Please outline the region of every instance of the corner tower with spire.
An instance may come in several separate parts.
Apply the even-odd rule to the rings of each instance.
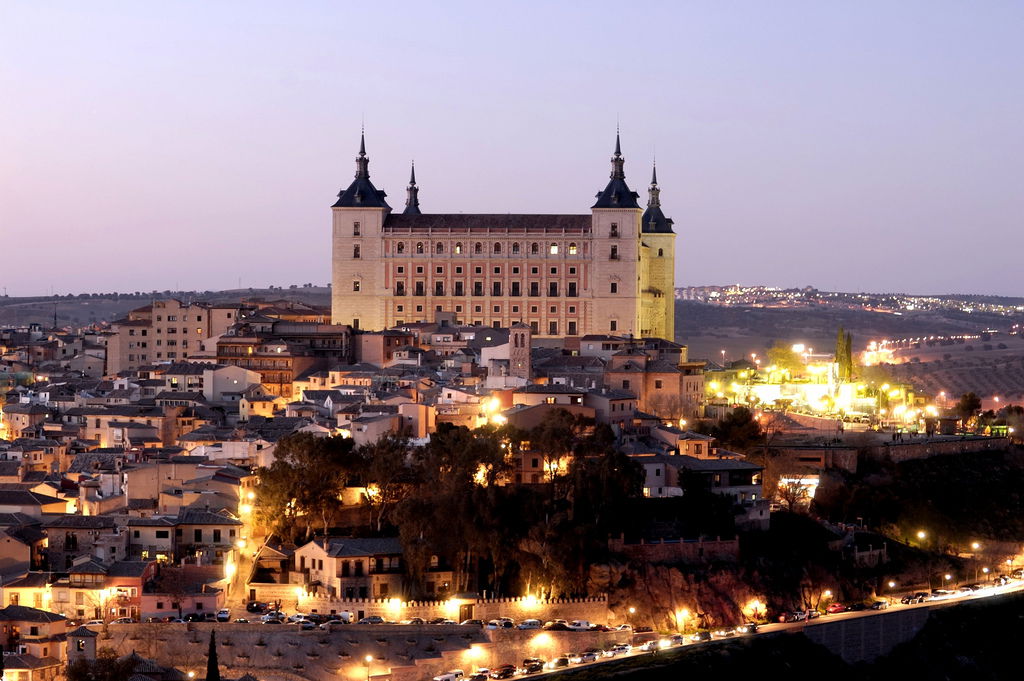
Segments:
[[[595,303],[592,309],[593,321],[592,328],[604,333],[639,336],[642,332],[640,324],[639,288],[640,282],[637,273],[641,210],[637,200],[639,195],[630,189],[626,182],[620,136],[617,129],[610,178],[605,188],[596,195],[596,201],[592,206],[592,286]]]
[[[419,206],[418,193],[419,189],[416,183],[415,170],[415,166],[413,162],[411,169],[409,184],[407,188],[407,195],[406,206],[403,212],[406,215],[417,215],[421,214]]]
[[[656,165],[652,168],[652,176],[647,207],[641,219],[640,246],[640,308],[641,328],[644,334],[671,340],[675,339],[674,301],[675,243],[675,234],[673,230],[673,221],[665,216],[661,207]]]
[[[359,153],[355,160],[356,170],[354,178],[347,188],[339,192],[337,201],[332,206],[333,223],[332,234],[332,322],[360,328],[383,329],[382,298],[385,293],[383,286],[384,277],[379,264],[383,251],[383,225],[391,211],[385,192],[377,189],[370,180],[369,163],[363,132],[360,139]]]

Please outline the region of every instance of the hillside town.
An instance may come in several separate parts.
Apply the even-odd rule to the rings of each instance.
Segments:
[[[843,357],[790,352],[805,371],[740,360],[726,365],[689,358],[686,346],[662,339],[597,334],[540,342],[526,323],[504,328],[420,322],[373,332],[329,323],[329,311],[285,300],[216,305],[158,299],[113,322],[77,330],[30,327],[0,329],[0,377],[5,383],[0,419],[0,565],[7,679],[53,679],[100,644],[124,657],[137,654],[138,627],[162,626],[198,646],[198,626],[220,621],[226,636],[263,638],[255,623],[284,621],[300,632],[347,622],[472,623],[515,621],[599,623],[613,637],[640,623],[683,632],[766,617],[788,598],[743,592],[706,621],[711,605],[630,602],[613,580],[602,583],[592,569],[613,555],[630,564],[703,564],[740,559],[741,535],[766,531],[773,508],[807,506],[825,469],[856,470],[858,455],[909,458],[996,448],[1008,441],[1006,429],[967,437],[957,416],[929,421],[924,398],[905,388],[874,389],[841,380]],[[438,645],[351,657],[354,674],[369,673],[368,655],[387,678],[420,678],[482,645],[448,632]],[[515,514],[535,528],[507,538],[517,549],[489,546],[446,518],[478,494],[476,513]],[[534,529],[556,539],[566,529],[499,504],[534,503],[576,523],[594,513],[587,540],[600,544],[577,556],[537,544]],[[772,437],[772,461],[730,450],[706,424],[748,415]],[[835,549],[852,561],[885,562],[885,545],[861,546],[854,532],[835,528]],[[317,666],[316,660],[285,655],[267,664],[241,653],[226,666],[269,680],[265,667]],[[176,660],[154,649],[150,664],[194,673],[209,659]],[[916,417],[885,421],[883,404],[902,415],[916,409]],[[606,504],[616,506],[618,519],[598,516]],[[465,469],[464,483],[439,472]],[[309,452],[338,463],[328,468]],[[575,507],[590,493],[591,509]]]

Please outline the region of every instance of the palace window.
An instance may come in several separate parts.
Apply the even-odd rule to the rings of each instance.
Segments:
[[[481,254],[483,249],[482,244],[483,243],[477,242],[474,245],[474,253],[477,254]]]
[[[520,253],[520,245],[517,241],[512,244],[512,254],[517,255]]]
[[[353,236],[360,236],[360,222],[354,222],[353,225]]]
[[[577,247],[576,243],[570,243],[568,249],[569,254],[572,255],[576,255],[577,253]]]
[[[557,244],[556,243],[552,243],[549,247],[549,253],[552,255],[557,255],[559,252],[559,248]]]
[[[611,248],[610,255],[610,259],[615,260],[619,259],[618,252],[618,247],[614,245]]]
[[[496,242],[493,247],[493,253],[496,254],[500,254],[502,251],[501,243],[500,242]]]
[[[423,254],[424,252],[424,244],[421,242],[417,242],[416,245],[416,253],[419,254]]]
[[[617,282],[611,282],[610,285],[610,293],[614,294],[618,292],[618,287]]]
[[[353,248],[353,258],[356,259],[360,259],[361,255],[360,245],[354,245]]]
[[[361,284],[359,280],[354,280],[353,283],[353,292],[359,292]]]
[[[403,242],[398,242],[396,246],[396,253],[399,254],[404,254],[405,250],[405,243]]]
[[[443,242],[437,242],[435,248],[435,253],[438,254],[443,254],[444,252],[444,246]]]
[[[463,249],[463,246],[461,242],[457,242],[455,245],[455,254],[461,254]]]
[[[532,243],[531,246],[531,254],[538,254],[539,252],[539,245],[536,243]]]

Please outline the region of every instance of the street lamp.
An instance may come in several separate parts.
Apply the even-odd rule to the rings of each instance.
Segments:
[[[922,541],[927,537],[927,533],[923,530],[919,530],[916,534],[918,541]]]
[[[976,551],[980,549],[980,543],[976,541],[975,541],[971,543],[971,546],[972,550]]]
[[[370,677],[370,666],[373,659],[372,655],[365,655],[364,660],[366,667],[366,677],[367,681],[369,681]]]

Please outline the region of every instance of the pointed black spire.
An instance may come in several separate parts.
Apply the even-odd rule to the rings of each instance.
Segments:
[[[206,681],[221,681],[215,638],[215,630],[211,630],[206,674]]]
[[[612,172],[610,176],[613,179],[624,179],[624,159],[621,154],[620,137],[618,130],[617,129],[615,151],[611,160],[612,164]]]
[[[651,184],[649,188],[649,195],[648,208],[656,207],[660,207],[660,190],[658,186],[656,171],[656,163],[653,167]]]
[[[365,147],[365,132],[362,130],[361,135],[359,155],[356,159],[356,171],[355,178],[369,178],[368,166],[369,160],[366,154]]]
[[[369,159],[366,153],[365,142],[365,132],[361,131],[359,154],[356,159],[356,171],[354,181],[345,189],[338,193],[338,200],[332,207],[370,207],[391,209],[385,201],[386,193],[375,188],[370,181],[368,167]]]
[[[407,196],[406,207],[402,214],[411,215],[417,215],[422,213],[419,208],[418,193],[418,188],[416,184],[415,173],[415,167],[413,161],[410,177],[410,181],[407,190]]]
[[[617,127],[615,151],[611,159],[612,165],[612,170],[609,183],[603,191],[597,194],[597,201],[591,208],[640,208],[637,202],[638,194],[630,190],[625,182],[624,165],[624,159],[621,153],[620,135]]]
[[[660,200],[660,188],[658,184],[655,164],[652,171],[652,178],[649,190],[649,198],[647,207],[641,219],[641,233],[674,233],[673,227],[673,221],[665,216],[662,210]]]

